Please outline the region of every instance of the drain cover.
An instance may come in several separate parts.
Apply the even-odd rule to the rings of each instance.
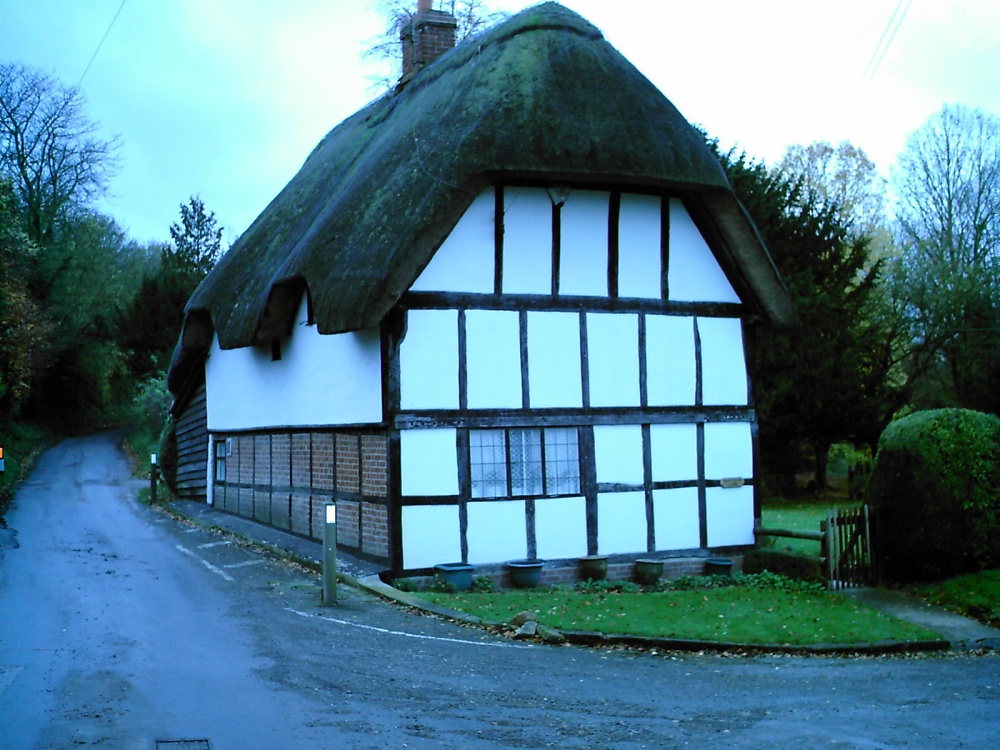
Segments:
[[[211,742],[207,739],[182,739],[178,740],[156,740],[156,750],[211,750]]]

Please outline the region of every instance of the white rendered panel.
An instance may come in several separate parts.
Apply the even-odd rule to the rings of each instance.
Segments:
[[[502,272],[502,291],[506,294],[550,294],[552,290],[552,202],[546,190],[537,188],[504,187],[504,230]]]
[[[564,498],[542,498],[535,500],[535,528],[537,556],[541,559],[559,559],[585,556],[587,552],[586,500],[582,497],[566,497]]]
[[[580,348],[580,317],[577,313],[555,312],[529,312],[527,323],[529,387],[529,399],[531,408],[582,407],[582,382]]]
[[[706,490],[707,541],[709,547],[714,547],[755,544],[753,489],[752,485],[736,488],[711,487]]]
[[[461,561],[461,548],[459,510],[457,506],[449,506],[404,506],[401,511],[403,558],[403,567],[409,569],[430,567],[437,564]]]
[[[608,296],[608,230],[609,192],[573,190],[561,209],[560,250],[560,272],[559,291],[560,295]]]
[[[736,303],[740,301],[717,260],[680,200],[670,199],[669,259],[668,280],[670,300],[682,301],[727,302]]]
[[[495,245],[495,196],[492,188],[478,195],[411,287],[411,291],[464,292],[491,294],[494,290]]]
[[[468,502],[468,523],[466,535],[468,546],[468,562],[473,564],[492,563],[525,558],[527,554],[525,501],[493,501],[491,502]]]
[[[618,296],[624,297],[660,299],[661,292],[661,197],[630,194],[622,194],[619,221],[618,278]]]
[[[653,491],[653,501],[656,550],[669,550],[700,548],[700,528],[698,491],[696,487],[682,488]]]
[[[696,369],[693,317],[684,316],[647,315],[645,332],[646,344],[647,396],[648,404],[652,406],[695,405]]]
[[[596,478],[598,482],[640,485],[644,484],[642,437],[641,425],[595,425],[593,429],[595,448]]]
[[[459,408],[458,377],[458,313],[454,310],[412,310],[407,313],[407,331],[400,348],[400,400],[402,409],[443,408]]]
[[[515,311],[467,310],[466,315],[467,394],[469,408],[521,408],[522,402],[519,320],[519,314]]]
[[[638,406],[640,402],[639,374],[638,316],[634,314],[587,313],[588,368],[590,389],[590,405],[594,407],[623,406]]]
[[[640,491],[616,493],[598,493],[598,554],[611,554],[641,552],[647,552],[647,527],[645,493]]]
[[[733,422],[731,423],[709,423],[705,425],[705,475],[707,479],[741,478],[748,479],[753,477],[753,458],[751,425],[746,422]]]
[[[400,432],[401,472],[402,494],[408,496],[458,495],[456,432],[453,428],[439,428],[441,429],[405,430]]]
[[[377,423],[381,421],[381,358],[380,335],[377,328],[332,335],[320,335],[316,326],[307,325],[307,305],[304,297],[290,336],[280,340],[281,359],[272,361],[271,346],[222,350],[214,338],[206,366],[206,383],[208,429],[220,431],[258,428]]]
[[[698,318],[698,327],[701,343],[703,404],[709,405],[745,405],[748,401],[748,386],[741,319],[731,318]]]
[[[698,476],[697,469],[697,427],[693,424],[652,424],[650,428],[651,458],[652,478],[653,482],[697,480]]]

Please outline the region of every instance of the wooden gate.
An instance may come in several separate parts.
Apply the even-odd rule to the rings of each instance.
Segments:
[[[868,505],[853,508],[828,510],[826,521],[821,522],[821,531],[823,535],[821,556],[825,558],[826,572],[829,589],[836,590],[867,586],[875,584],[875,571],[871,529]]]

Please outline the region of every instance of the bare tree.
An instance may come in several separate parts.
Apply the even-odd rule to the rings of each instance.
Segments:
[[[66,88],[52,77],[36,70],[19,64],[0,63],[0,175],[9,178],[14,186],[24,218],[25,231],[31,240],[44,245],[51,240],[56,226],[71,207],[84,207],[103,193],[116,168],[117,137],[106,140],[97,136],[98,125],[84,115],[84,100],[78,88]]]
[[[966,107],[946,106],[910,137],[893,176],[897,196],[897,233],[901,252],[897,278],[907,299],[912,341],[926,363],[941,362],[938,374],[946,376],[957,405],[993,411],[1000,409],[1000,396],[996,391],[996,378],[1000,376],[1000,118]]]
[[[834,146],[824,140],[805,145],[789,146],[776,169],[788,178],[801,181],[806,194],[835,205],[840,221],[850,225],[855,235],[871,235],[884,219],[884,204],[885,182],[865,152],[846,140]]]

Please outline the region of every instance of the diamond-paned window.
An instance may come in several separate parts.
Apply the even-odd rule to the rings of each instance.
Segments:
[[[542,429],[470,430],[471,495],[475,498],[547,496],[577,494],[580,490],[580,473],[578,443],[578,431],[574,428],[548,428]]]

